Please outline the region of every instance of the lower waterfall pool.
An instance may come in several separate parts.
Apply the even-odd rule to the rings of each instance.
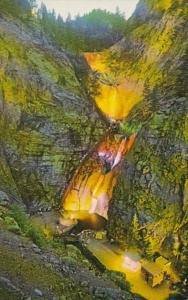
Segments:
[[[121,250],[116,246],[110,244],[110,242],[101,240],[90,239],[87,244],[87,247],[98,260],[109,270],[118,271],[123,273],[126,275],[126,279],[131,285],[131,291],[140,295],[149,300],[164,300],[168,298],[169,294],[174,292],[170,287],[170,280],[165,280],[162,284],[155,287],[151,287],[147,282],[144,277],[141,270],[142,259],[138,252],[134,249],[129,249],[126,251]],[[173,282],[177,282],[178,278],[172,269],[171,274]]]
[[[90,259],[90,254],[97,259],[97,263],[109,270],[118,271],[125,274],[125,279],[130,283],[132,292],[140,295],[149,300],[163,300],[167,299],[169,295],[177,292],[171,286],[179,282],[179,278],[170,265],[170,274],[169,278],[164,280],[159,284],[153,287],[147,282],[145,274],[143,273],[142,266],[147,265],[152,266],[153,270],[158,274],[158,264],[142,258],[139,250],[134,248],[129,248],[124,251],[118,246],[112,243],[106,239],[105,232],[104,230],[107,222],[108,221],[96,214],[90,215],[87,211],[77,212],[71,211],[66,213],[66,218],[61,221],[67,223],[68,222],[68,230],[66,233],[67,238],[75,240],[84,245],[90,253],[87,259]],[[44,227],[45,231],[49,228],[45,227],[55,227],[59,218],[59,214],[52,212],[47,212],[30,219],[40,227]],[[89,237],[82,240],[82,235],[87,234],[88,231]],[[167,260],[168,263],[171,263]]]

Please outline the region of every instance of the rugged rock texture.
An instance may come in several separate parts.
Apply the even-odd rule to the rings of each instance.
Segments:
[[[188,64],[188,35],[188,7],[184,1],[152,1],[142,0],[139,4],[135,13],[129,23],[129,31],[126,38],[113,47],[119,57],[130,58],[121,69],[127,77],[133,77],[143,81],[145,87],[142,102],[134,108],[129,117],[128,122],[131,126],[142,126],[138,139],[130,155],[124,165],[123,173],[111,204],[108,228],[109,236],[119,241],[123,244],[130,243],[138,245],[150,256],[157,252],[172,258],[183,258],[183,252],[187,246],[187,240],[188,224],[187,213],[183,207],[183,200],[186,196],[185,180],[187,176],[187,146],[188,138],[187,134],[188,124],[187,114],[188,110],[188,93],[187,86],[188,74],[187,70]]]
[[[113,62],[110,50],[107,54],[109,62],[118,73],[136,84],[144,86],[144,92],[139,103],[130,114],[127,124],[136,127],[141,126],[137,141],[132,152],[124,164],[122,175],[112,201],[109,214],[108,235],[123,245],[132,244],[140,247],[149,257],[158,252],[180,262],[185,266],[188,235],[187,191],[187,146],[188,136],[187,105],[188,30],[188,9],[184,0],[141,0],[135,13],[129,23],[127,34],[123,40],[113,47]],[[0,23],[0,145],[0,224],[2,228],[10,230],[41,244],[43,236],[24,219],[20,215],[19,211],[6,209],[10,203],[21,203],[31,210],[37,204],[49,206],[58,205],[61,193],[64,189],[83,156],[100,137],[103,132],[103,126],[88,100],[81,84],[70,60],[62,49],[58,49],[44,37],[36,27],[35,32],[19,22],[7,17],[1,16]],[[31,256],[33,245],[20,237],[2,232],[0,236],[0,250],[1,264],[0,291],[18,299],[23,295],[19,292],[24,289],[26,297],[34,293],[34,297],[49,299],[102,299],[119,299],[132,299],[130,295],[122,294],[118,288],[110,289],[111,284],[101,283],[101,289],[97,290],[93,282],[99,285],[99,280],[92,277],[86,288],[79,289],[80,282],[76,277],[78,259],[83,264],[83,259],[77,256],[73,268],[62,274],[60,269],[67,266],[55,257],[56,263],[48,262],[48,253],[34,246],[37,257]],[[36,286],[36,272],[45,276],[40,279],[40,287]],[[54,292],[48,288],[47,276],[53,282]],[[61,298],[63,289],[67,292],[67,298]],[[36,264],[37,258],[41,263],[41,269]],[[89,276],[88,269],[83,278]],[[24,274],[28,276],[22,283]],[[30,265],[31,275],[27,272]],[[64,245],[63,240],[58,249]],[[4,261],[11,263],[5,265]]]
[[[52,249],[46,250],[42,250],[37,246],[31,242],[21,237],[17,236],[12,233],[0,230],[0,298],[1,300],[10,299],[12,300],[31,299],[57,300],[100,299],[138,300],[142,298],[136,296],[132,296],[128,293],[122,290],[114,283],[108,279],[103,277],[99,277],[76,261],[82,259],[78,249],[71,245],[67,245],[67,247],[63,250],[66,251],[68,256],[60,257],[62,256],[53,253]]]
[[[0,87],[0,109],[1,113],[0,120],[1,163],[0,180],[0,191],[5,192],[11,201],[15,200],[23,202],[30,208],[35,203],[44,203],[50,206],[59,204],[60,194],[64,189],[72,175],[73,170],[79,165],[80,160],[88,150],[99,138],[103,131],[101,122],[86,96],[75,73],[73,66],[63,49],[59,49],[44,37],[37,27],[35,31],[30,29],[17,20],[13,20],[9,17],[1,16],[0,21],[0,72],[1,76]]]

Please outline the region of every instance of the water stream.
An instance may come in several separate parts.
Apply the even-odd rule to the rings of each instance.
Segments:
[[[131,285],[131,291],[140,295],[149,300],[162,300],[167,299],[169,295],[172,291],[169,286],[169,282],[165,281],[160,285],[153,288],[149,286],[144,277],[141,271],[141,264],[140,260],[141,258],[139,254],[136,249],[128,249],[127,251],[123,251],[117,247],[112,245],[108,241],[88,240],[88,249],[98,258],[101,263],[105,265],[107,269],[121,272],[125,274],[127,280]]]
[[[122,137],[118,135],[114,135],[108,132],[103,141],[96,146],[92,153],[85,157],[72,179],[62,201],[62,206],[66,213],[66,217],[70,211],[69,217],[73,219],[71,211],[80,212],[86,211],[90,214],[96,214],[108,220],[108,212],[109,202],[112,197],[113,190],[116,184],[119,175],[121,171],[121,164],[124,157],[130,150],[136,138],[136,134],[132,134],[129,138]]]
[[[128,153],[133,145],[136,138],[136,132],[129,137],[125,137],[112,133],[108,131],[104,138],[93,150],[90,154],[84,158],[72,179],[62,200],[61,210],[64,211],[63,215],[60,219],[60,225],[64,228],[72,228],[76,225],[78,232],[84,229],[91,228],[89,229],[99,230],[103,229],[108,218],[108,212],[109,202],[112,197],[113,190],[117,182],[118,177],[121,173],[121,167],[123,159]],[[107,241],[102,241],[91,239],[87,245],[88,248],[107,269],[124,272],[127,279],[131,284],[131,291],[143,296],[149,300],[165,300],[171,292],[168,281],[164,281],[162,285],[153,288],[148,285],[141,271],[141,258],[137,251],[133,249],[124,252],[117,247],[113,246]],[[100,83],[99,89],[100,93],[96,98],[96,104],[104,115],[115,121],[125,119],[131,110],[140,100],[142,89],[139,85],[125,79],[115,86]],[[109,71],[102,59],[100,54],[94,53],[86,53],[85,58],[92,69],[102,73]]]
[[[80,166],[75,173],[63,198],[61,208],[67,212],[77,211],[78,212],[87,211],[91,214],[97,214],[108,220],[108,210],[109,204],[117,179],[121,172],[121,164],[124,158],[129,152],[135,141],[136,137],[136,132],[127,137],[114,133],[110,128],[101,142],[85,157]],[[115,85],[110,84],[99,81],[99,93],[95,99],[96,104],[100,110],[109,120],[120,121],[126,117],[133,107],[141,98],[140,93],[137,91],[139,84],[134,86],[125,84],[125,79],[121,79],[119,83]],[[85,58],[93,71],[100,72],[101,76],[108,72],[108,68],[104,63],[102,54],[98,53],[85,53]],[[73,218],[71,213],[70,215],[66,214],[67,218]]]
[[[136,80],[133,78],[125,78],[123,75],[119,76],[118,80],[111,78],[110,73],[109,67],[105,64],[105,55],[101,53],[85,53],[85,58],[87,62],[93,71],[99,72],[103,77],[104,75],[104,80],[101,80],[99,86],[98,94],[95,99],[96,104],[102,113],[108,118],[115,120],[124,120],[132,109],[142,98],[143,91],[144,87],[142,80]]]

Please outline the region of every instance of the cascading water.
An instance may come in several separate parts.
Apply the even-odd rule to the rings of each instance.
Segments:
[[[121,173],[121,167],[124,157],[128,154],[136,139],[136,132],[128,137],[115,134],[109,130],[102,141],[84,158],[72,179],[62,200],[61,207],[62,214],[59,220],[62,232],[68,231],[75,227],[75,225],[80,225],[77,233],[84,229],[91,229],[98,230],[103,229],[108,218],[108,209],[114,188],[117,182],[118,177]],[[163,282],[163,285],[154,289],[148,285],[142,274],[141,267],[143,262],[136,249],[130,249],[125,252],[115,246],[113,246],[106,240],[98,241],[95,239],[89,239],[87,247],[95,257],[97,257],[104,266],[108,269],[118,271],[125,273],[128,280],[132,285],[131,290],[145,297],[150,300],[165,300],[171,292],[167,281]],[[104,115],[115,122],[124,120],[133,107],[140,101],[142,93],[142,85],[136,84],[127,80],[122,80],[119,85],[113,86],[101,83],[99,87],[100,92],[95,100],[98,107]],[[108,72],[107,68],[101,59],[101,55],[96,53],[86,53],[85,57],[92,69],[101,72]],[[171,269],[171,278],[176,282],[176,275]],[[157,264],[153,263],[153,267],[159,272],[160,268]],[[145,260],[146,265],[149,262]]]
[[[90,215],[96,214],[108,220],[108,209],[110,200],[119,175],[121,171],[121,163],[124,157],[130,150],[136,138],[136,134],[133,134],[127,139],[120,136],[115,136],[108,133],[102,142],[98,144],[92,153],[85,158],[76,172],[62,200],[62,207],[65,212],[67,218],[77,219],[82,218],[84,212]],[[65,221],[63,225],[66,225]]]
[[[102,142],[97,145],[92,152],[92,153],[85,157],[72,179],[62,200],[61,209],[65,212],[60,222],[66,229],[66,224],[69,224],[71,218],[75,223],[75,220],[83,220],[83,214],[88,217],[95,214],[106,219],[108,218],[108,212],[109,202],[112,197],[113,190],[116,184],[119,175],[121,171],[121,163],[126,154],[129,152],[134,142],[136,137],[135,133],[128,137],[114,135],[109,129]],[[141,89],[138,94],[136,89],[132,85],[126,86],[125,82],[122,80],[119,85],[114,86],[105,84],[100,82],[99,86],[100,94],[95,98],[96,104],[101,111],[109,120],[113,119],[114,122],[124,119],[135,104],[139,101]],[[101,54],[97,53],[85,53],[85,57],[92,70],[96,70],[102,74],[108,71],[101,58]],[[101,93],[101,89],[105,89],[105,93]],[[136,98],[132,95],[136,92]]]

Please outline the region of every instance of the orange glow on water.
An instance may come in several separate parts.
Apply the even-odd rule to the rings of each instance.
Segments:
[[[116,87],[107,85],[101,84],[99,90],[100,94],[96,97],[96,103],[100,110],[106,115],[111,118],[115,120],[120,120],[124,119],[135,105],[139,102],[141,97],[140,93],[140,89],[137,87],[136,82],[132,81],[133,82],[126,80],[125,81]]]
[[[82,225],[86,224],[85,225],[87,229],[90,228],[95,230],[99,230],[104,228],[106,221],[98,215],[96,214],[89,214],[88,211],[66,211],[62,214],[64,215],[60,217],[61,224],[67,226],[75,224],[76,225],[78,224],[78,220]]]
[[[91,68],[91,69],[96,70],[102,73],[108,71],[108,69],[104,62],[103,61],[100,53],[97,53],[88,52],[84,53],[84,56],[87,62]]]
[[[118,176],[120,172],[120,165],[124,155],[129,152],[130,149],[134,142],[137,135],[133,134],[127,139],[121,139],[117,140],[114,138],[107,136],[104,141],[97,145],[92,155],[86,157],[82,163],[80,167],[76,172],[62,200],[62,206],[65,211],[75,211],[79,212],[82,211],[86,211],[90,214],[97,214],[107,219],[107,215],[109,202],[112,197],[113,190],[116,184]],[[103,165],[100,159],[101,156],[103,160],[103,156],[107,158],[111,167],[110,171],[104,172]]]
[[[113,188],[116,182],[116,178],[114,178],[113,172],[110,172],[106,175],[102,175],[99,169],[98,173],[97,171],[92,173],[87,180],[87,184],[85,186],[85,181],[82,176],[78,178],[78,181],[75,186],[68,194],[65,200],[64,205],[64,209],[68,211],[89,211],[92,215],[92,213],[96,213],[106,218],[107,218],[107,206],[97,207],[97,202],[101,197],[107,200],[111,198]],[[78,190],[75,189],[80,189]],[[95,204],[96,201],[96,206]]]
[[[124,257],[123,266],[126,267],[124,268],[133,272],[136,272],[140,270],[141,269],[141,265],[140,263],[133,260],[129,257],[127,256]]]
[[[111,270],[118,271],[125,273],[127,281],[131,284],[131,291],[140,295],[149,300],[163,300],[167,299],[170,293],[172,293],[167,282],[165,282],[161,285],[154,288],[150,287],[144,278],[143,274],[141,272],[141,263],[139,262],[140,258],[137,254],[135,250],[133,249],[128,250],[128,252],[124,252],[116,247],[111,245],[107,242],[94,240],[89,240],[87,247],[101,262],[101,263],[105,265],[107,269]],[[137,258],[134,257],[137,256]]]
[[[95,99],[96,103],[99,108],[104,114],[112,119],[117,120],[121,120],[127,117],[128,114],[137,103],[141,100],[143,89],[143,84],[139,81],[128,78],[122,78],[121,82],[115,86],[100,83],[99,88],[99,95]],[[103,60],[102,54],[98,53],[85,53],[84,55],[86,59],[92,70],[96,70],[102,74],[110,72],[109,71]]]

